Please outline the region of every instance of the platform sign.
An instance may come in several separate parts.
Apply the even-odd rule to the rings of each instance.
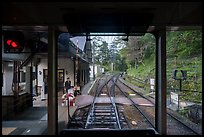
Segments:
[[[171,102],[177,104],[178,104],[179,98],[177,93],[171,92]]]
[[[150,81],[150,88],[153,92],[154,91],[155,81],[156,80],[151,78]]]
[[[105,72],[103,67],[102,69],[101,67],[101,72],[104,73]]]

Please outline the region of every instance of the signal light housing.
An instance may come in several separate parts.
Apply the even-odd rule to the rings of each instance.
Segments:
[[[18,31],[3,31],[3,35],[4,51],[6,53],[18,53],[23,51],[24,47],[24,34],[22,32]]]

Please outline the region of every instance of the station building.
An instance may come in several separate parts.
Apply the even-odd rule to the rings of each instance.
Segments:
[[[40,48],[37,52],[33,52],[29,47],[24,47],[23,51],[19,53],[13,52],[8,52],[3,48],[6,46],[2,46],[2,111],[2,119],[9,119],[15,116],[19,112],[23,112],[27,107],[32,107],[33,101],[33,97],[38,96],[42,94],[49,94],[47,85],[48,79],[48,48],[47,32],[40,33],[38,37],[41,43],[42,44],[37,43]],[[72,37],[67,33],[62,33],[58,35],[58,39],[57,43],[58,47],[58,53],[57,60],[58,64],[57,77],[57,92],[64,90],[64,83],[69,76],[71,83],[71,87],[77,86],[81,88],[90,81],[90,65],[92,62],[91,44],[90,41],[86,41],[86,37]],[[18,31],[22,31],[28,41],[30,37],[35,39],[37,32],[30,32],[30,29],[36,27],[19,27],[3,26],[3,31],[8,31],[13,30]],[[2,44],[4,44],[4,38],[2,38]]]

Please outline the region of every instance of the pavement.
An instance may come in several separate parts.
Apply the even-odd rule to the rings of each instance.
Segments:
[[[7,121],[2,121],[2,135],[39,135],[43,134],[47,127],[47,119],[45,118],[47,114],[47,107],[45,104],[46,100],[40,103],[45,105],[39,106],[41,105],[39,105],[31,107],[24,111],[25,112],[20,113],[13,118]],[[34,104],[38,104],[35,102],[39,102],[40,98],[37,98],[34,102]]]
[[[77,108],[82,108],[87,106],[91,104],[93,102],[93,98],[95,97],[88,95],[79,95],[81,96],[77,96],[75,101],[77,106],[79,107]]]
[[[88,95],[90,91],[90,90],[96,81],[95,79],[95,81],[91,80],[85,85],[84,85],[81,91],[82,95]]]

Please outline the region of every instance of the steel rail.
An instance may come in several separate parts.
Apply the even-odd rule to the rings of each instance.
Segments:
[[[124,83],[119,79],[120,82],[129,88],[135,93],[149,101],[153,104],[156,104],[154,102],[140,93],[136,91],[132,88],[126,84]]]
[[[154,124],[152,123],[142,111],[135,102],[124,93],[124,90],[123,92],[117,84],[116,85],[118,88],[124,95],[125,96],[133,103],[134,107],[138,109],[141,114],[145,117],[150,125],[154,128],[155,128]]]
[[[199,135],[201,135],[199,133],[184,123],[179,119],[175,117],[175,116],[171,114],[167,111],[167,114],[174,119],[180,123],[194,133],[194,134]],[[142,97],[146,99],[155,105],[155,103],[140,93],[139,93],[132,88],[126,84],[124,83],[119,79],[119,81],[127,87],[131,89],[132,91],[136,93]]]
[[[109,94],[112,105],[114,107],[115,115],[116,113],[116,118],[119,130],[120,129],[121,129],[120,121],[119,120],[118,111],[116,107],[115,100],[116,99],[111,96],[111,90],[113,94],[114,90],[114,88],[115,84],[114,83],[111,87],[110,91],[109,89]]]
[[[110,76],[112,77],[107,81],[107,77],[106,76],[106,80],[104,84],[99,88],[99,81],[100,81],[102,77],[99,79],[96,92],[94,96],[93,102],[89,110],[88,116],[86,121],[85,128],[87,128],[90,123],[89,122],[91,118],[92,116],[93,118],[95,108],[96,98],[97,97],[98,97],[105,85],[106,86],[109,82],[114,76]],[[93,123],[93,120],[92,121]]]

